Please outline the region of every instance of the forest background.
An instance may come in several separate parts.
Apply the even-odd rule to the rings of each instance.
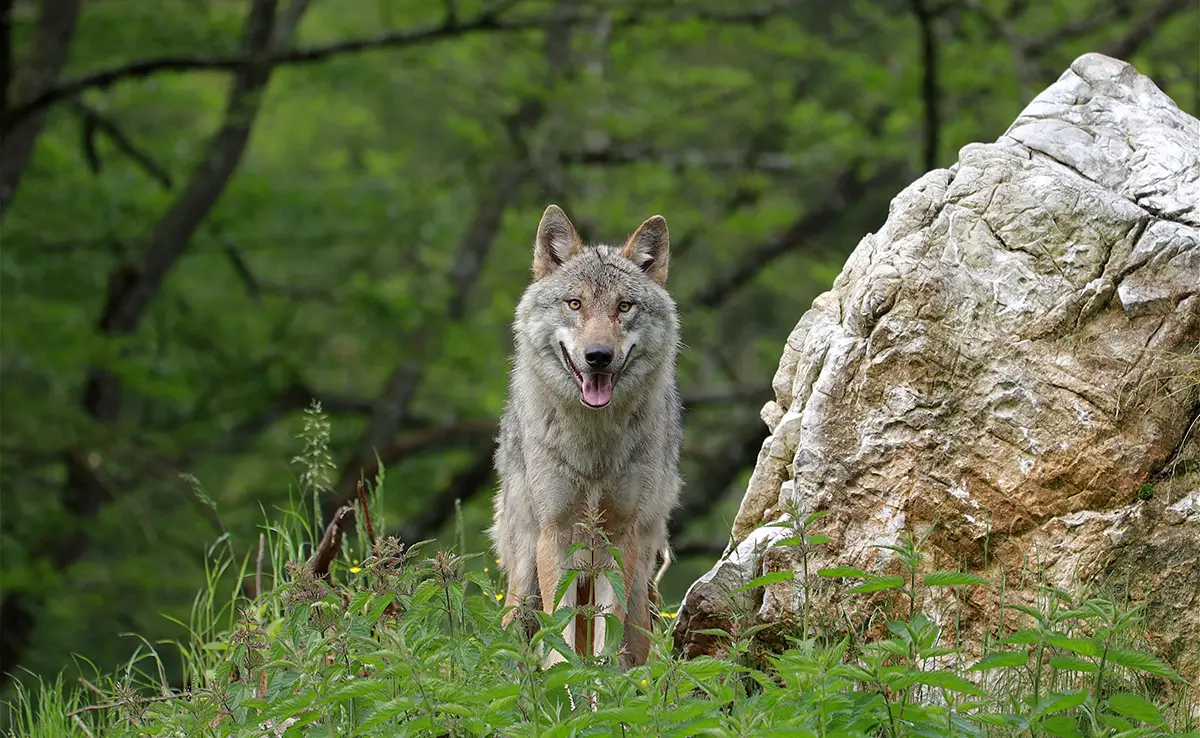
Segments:
[[[0,680],[24,669],[53,675],[82,653],[103,669],[116,666],[145,638],[177,637],[204,576],[204,550],[224,534],[241,555],[253,557],[260,526],[298,497],[304,411],[315,398],[330,417],[333,456],[323,494],[325,518],[384,462],[388,528],[410,542],[431,537],[448,547],[459,524],[469,551],[484,550],[491,508],[493,433],[504,400],[513,308],[527,281],[536,222],[548,202],[562,204],[587,241],[620,241],[648,215],[665,214],[673,236],[670,287],[680,306],[685,346],[678,365],[687,409],[683,501],[671,524],[678,558],[662,592],[672,604],[719,553],[766,430],[758,416],[787,333],[863,236],[882,225],[890,198],[924,171],[952,164],[965,143],[995,140],[1028,101],[1082,53],[1097,51],[1130,61],[1192,115],[1200,114],[1200,4],[1194,0],[740,0],[0,0]]]

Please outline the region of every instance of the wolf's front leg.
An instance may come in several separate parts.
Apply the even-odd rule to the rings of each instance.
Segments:
[[[539,535],[536,558],[538,579],[544,612],[553,613],[555,609],[554,599],[556,590],[564,570],[564,559],[571,538],[552,527],[544,527]],[[555,650],[551,650],[545,660],[545,667],[567,660]],[[574,623],[564,629],[564,637],[570,647],[574,648]],[[561,607],[575,605],[573,586],[558,605]]]
[[[638,569],[641,552],[640,538],[635,531],[625,531],[617,530],[609,534],[609,542],[620,552],[621,564],[620,568],[612,558],[607,559],[610,567],[619,571],[625,592],[625,605],[621,603],[607,577],[600,577],[597,583],[596,604],[602,607],[604,612],[611,613],[626,628],[627,612],[632,600],[632,592],[636,582],[635,575]],[[595,633],[595,639],[593,645],[594,653],[599,653],[603,646],[607,630],[602,619]]]

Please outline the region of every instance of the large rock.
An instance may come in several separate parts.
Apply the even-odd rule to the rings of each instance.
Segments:
[[[800,569],[795,554],[763,547],[789,532],[766,524],[783,520],[785,507],[831,512],[817,524],[831,538],[808,567],[851,565],[878,572],[898,572],[898,560],[879,544],[896,544],[901,531],[934,531],[927,543],[930,563],[1006,577],[1007,601],[1033,598],[1033,573],[1072,592],[1091,582],[1097,590],[1148,602],[1148,643],[1195,684],[1200,664],[1200,354],[1200,121],[1184,113],[1147,78],[1122,61],[1088,53],[1031,103],[996,143],[967,145],[953,167],[930,172],[899,194],[881,231],[863,238],[829,291],[819,296],[788,338],[773,384],[776,397],[761,413],[770,429],[734,525],[732,542],[721,562],[689,589],[677,619],[675,645],[687,656],[710,652],[719,642],[696,630],[730,626],[734,611],[749,608],[763,621],[787,620],[800,604],[799,588],[788,581],[732,597],[727,593],[766,572]],[[980,590],[961,603],[926,601],[926,609],[977,634],[997,622],[996,593]],[[845,595],[837,606],[852,609],[867,598]],[[1005,625],[1015,628],[1018,615],[1010,610]]]

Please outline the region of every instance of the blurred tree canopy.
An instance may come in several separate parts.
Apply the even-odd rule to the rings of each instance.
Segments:
[[[164,614],[186,620],[208,543],[227,530],[240,553],[253,552],[259,526],[296,494],[303,411],[315,397],[331,417],[335,468],[325,498],[325,517],[384,461],[388,526],[411,541],[446,534],[460,499],[469,548],[486,547],[494,428],[504,397],[512,311],[528,279],[535,225],[547,202],[560,203],[588,241],[620,240],[648,215],[664,213],[673,233],[670,287],[680,306],[685,345],[679,368],[687,409],[684,502],[673,523],[677,562],[663,594],[673,602],[720,549],[765,432],[758,416],[787,333],[861,237],[882,223],[891,196],[927,169],[951,164],[964,143],[997,138],[1022,107],[1084,51],[1100,51],[1132,62],[1193,115],[1200,109],[1196,0],[850,0],[835,3],[766,0],[2,0],[0,36],[0,295],[0,481],[2,492],[0,671],[56,672],[80,652],[107,668],[129,655],[137,641],[119,634],[181,635]]]

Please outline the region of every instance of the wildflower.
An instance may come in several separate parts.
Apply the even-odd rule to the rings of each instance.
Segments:
[[[485,566],[483,569],[484,574],[489,572],[489,568]]]
[[[502,600],[503,596],[503,595],[498,593],[498,594],[495,595],[496,600],[498,601]]]
[[[352,573],[356,574],[360,572],[361,572],[361,568],[358,566],[353,566],[348,570]]]
[[[648,686],[647,680],[646,679],[642,679],[641,682],[641,686],[645,687]]]
[[[665,619],[673,619],[677,616],[677,612],[660,612],[660,616]]]

